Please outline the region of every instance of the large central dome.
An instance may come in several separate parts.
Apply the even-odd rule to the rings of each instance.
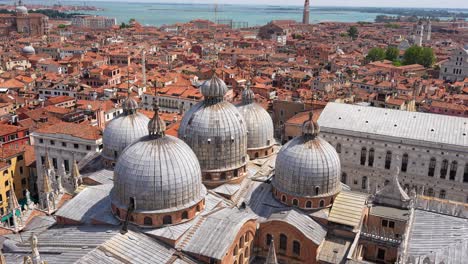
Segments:
[[[203,207],[206,190],[201,181],[201,170],[197,158],[189,146],[180,139],[164,134],[165,126],[157,112],[148,125],[149,134],[127,147],[123,152],[118,161],[114,173],[114,187],[112,193],[112,201],[114,210],[120,218],[124,218],[121,212],[129,207],[129,203],[134,203],[133,222],[146,226],[159,226],[163,224],[173,224],[192,217]]]
[[[184,116],[177,135],[188,144],[196,154],[200,163],[203,174],[204,184],[210,187],[214,187],[226,182],[233,182],[240,181],[245,174],[245,169],[247,161],[247,129],[244,119],[235,106],[225,101],[223,97],[228,89],[223,81],[215,76],[210,80],[204,82],[200,89],[205,99],[191,108]]]
[[[341,173],[341,166],[339,157],[335,149],[326,141],[318,136],[320,130],[318,124],[312,120],[312,113],[309,119],[303,125],[303,135],[293,139],[281,148],[276,160],[275,175],[272,183],[275,190],[275,196],[284,203],[305,208],[314,208],[327,206],[332,203],[333,197],[337,195],[341,189],[340,177]]]

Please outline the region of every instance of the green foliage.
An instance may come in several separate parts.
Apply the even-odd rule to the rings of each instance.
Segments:
[[[63,24],[59,24],[58,27],[59,29],[63,29],[67,27],[67,26]]]
[[[400,28],[400,25],[398,24],[392,23],[389,23],[385,24],[386,29],[387,28],[398,29]]]
[[[129,28],[130,26],[126,24],[125,24],[123,21],[119,27],[121,29]]]
[[[397,67],[402,66],[403,65],[401,61],[399,60],[395,60],[395,62],[394,60],[392,64]]]
[[[348,30],[347,32],[350,37],[354,40],[356,40],[357,39],[359,35],[359,31],[358,30],[355,26],[351,26]]]
[[[413,47],[408,48],[405,53],[403,57],[403,63],[404,65],[415,64],[419,64],[424,66],[425,67],[430,67],[434,64],[436,59],[433,51],[432,48],[415,46],[411,46]]]
[[[399,52],[398,48],[394,47],[388,47],[385,52],[385,58],[388,60],[393,61],[397,60],[399,56]]]
[[[380,61],[385,59],[386,57],[386,53],[384,49],[376,47],[377,48],[373,48],[369,51],[367,57],[366,55],[366,60],[367,62]]]

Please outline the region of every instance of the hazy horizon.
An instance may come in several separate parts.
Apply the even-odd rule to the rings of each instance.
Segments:
[[[381,1],[359,0],[350,1],[348,0],[312,0],[310,4],[313,9],[314,6],[321,7],[374,7],[417,8],[441,8],[445,9],[450,8],[455,8],[464,9],[468,8],[468,1],[463,2],[459,0],[447,0],[443,2],[443,6],[440,6],[442,1],[432,0],[419,0],[409,1],[393,0]],[[293,0],[289,1],[285,4],[285,0],[257,0],[254,2],[250,0],[171,0],[138,0],[134,1],[126,0],[99,0],[97,1],[85,1],[88,5],[92,5],[93,2],[122,2],[133,3],[131,2],[140,3],[177,3],[200,4],[212,4],[216,3],[221,4],[265,5],[277,5],[282,6],[303,5],[304,1],[302,0]],[[63,0],[60,2],[82,2],[83,1]],[[49,2],[53,3],[57,1],[52,0],[47,1],[40,1],[43,2]],[[33,0],[32,2],[37,2]]]

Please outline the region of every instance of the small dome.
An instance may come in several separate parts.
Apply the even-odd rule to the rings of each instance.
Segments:
[[[206,194],[206,189],[202,183],[200,166],[194,152],[180,139],[168,135],[160,137],[145,136],[125,149],[119,159],[115,168],[114,185],[111,195],[112,203],[119,208],[127,208],[131,197],[135,200],[135,213],[156,214],[173,212],[186,209],[195,205],[203,200]]]
[[[254,102],[253,98],[255,97],[253,92],[249,87],[243,91],[242,98],[242,104],[238,105],[237,107],[239,111],[245,119],[248,132],[248,142],[247,146],[249,150],[258,149],[263,149],[271,146],[275,143],[274,136],[274,129],[273,122],[271,117],[265,109],[258,104]]]
[[[16,13],[19,14],[28,14],[28,9],[24,6],[20,5],[16,7]]]
[[[282,147],[277,156],[273,186],[280,191],[296,197],[308,197],[332,195],[338,193],[341,189],[340,179],[341,175],[341,166],[339,156],[334,147],[330,145],[327,141],[318,136],[320,129],[317,123],[312,120],[312,115],[303,125],[303,135],[295,138]]]
[[[218,99],[222,100],[222,99],[228,90],[228,89],[224,81],[219,78],[218,78],[215,73],[211,79],[206,81],[202,84],[200,88],[201,92],[205,98],[210,99]]]
[[[116,160],[122,151],[129,145],[144,136],[148,134],[148,127],[149,118],[144,115],[140,113],[135,113],[129,115],[123,114],[109,122],[104,130],[103,135],[103,154],[107,159],[112,160]]]
[[[28,45],[24,47],[23,48],[21,51],[24,55],[34,55],[35,53],[35,49],[30,45]]]

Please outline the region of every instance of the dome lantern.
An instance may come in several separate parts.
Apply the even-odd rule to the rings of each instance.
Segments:
[[[165,136],[165,132],[166,128],[165,122],[160,118],[159,113],[159,107],[157,103],[154,103],[154,108],[153,106],[154,111],[154,115],[153,117],[148,124],[149,137],[153,138],[159,138]]]
[[[122,104],[123,111],[125,115],[128,115],[135,114],[137,110],[139,107],[137,102],[132,98],[131,99],[132,88],[129,88],[127,94],[128,92],[127,97],[123,103]]]
[[[320,131],[320,127],[317,122],[313,120],[313,111],[310,111],[308,120],[305,121],[302,126],[302,134],[303,136],[308,138],[313,139],[319,135]]]
[[[252,104],[255,100],[255,96],[254,92],[250,89],[250,82],[248,82],[246,87],[242,93],[242,102],[244,105],[248,104]]]
[[[228,90],[228,89],[224,81],[217,77],[216,73],[214,73],[211,79],[206,81],[202,84],[200,88],[201,92],[205,98],[205,101],[214,103],[219,102],[224,100],[224,97]]]

